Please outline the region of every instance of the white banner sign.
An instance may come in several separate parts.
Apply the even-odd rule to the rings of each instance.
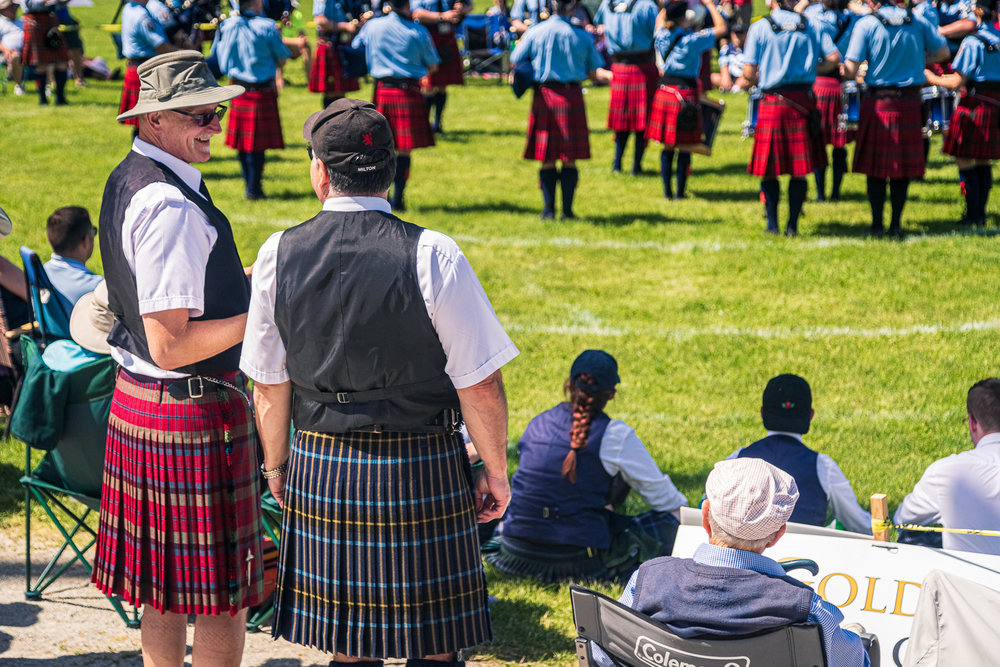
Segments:
[[[764,554],[776,560],[807,558],[816,561],[820,572],[814,577],[804,569],[788,573],[811,586],[825,599],[840,608],[847,622],[857,622],[878,636],[881,648],[881,666],[886,667],[901,667],[922,580],[930,570],[940,570],[966,578],[1000,592],[1000,557],[901,544],[815,535],[796,534],[789,532]],[[699,526],[680,526],[673,552],[674,557],[691,557],[698,545],[707,541],[706,532]]]

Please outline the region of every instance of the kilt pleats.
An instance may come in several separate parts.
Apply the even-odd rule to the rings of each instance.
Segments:
[[[58,30],[59,22],[55,14],[47,12],[29,13],[24,15],[23,20],[24,37],[21,56],[24,66],[34,66],[55,63],[68,63],[68,53],[62,34],[57,32],[58,38],[58,44],[55,48],[49,44],[47,35],[53,29]]]
[[[116,384],[109,423],[99,525],[92,582],[105,594],[119,595],[132,604],[184,614],[236,614],[240,609],[261,603],[263,596],[263,564],[260,534],[260,498],[254,425],[248,405],[239,393],[207,383],[202,398],[180,400],[172,398],[158,383],[141,382],[121,371]],[[235,373],[225,377],[239,387],[243,377]]]
[[[658,73],[654,62],[635,64],[613,63],[611,69],[613,76],[610,88],[610,98],[607,128],[615,131],[644,132],[651,112],[654,97],[657,87]]]
[[[294,436],[285,490],[280,560],[273,635],[300,644],[357,657],[400,658],[445,653],[489,641],[492,635],[487,609],[485,580],[481,564],[469,465],[461,437],[443,434],[357,433],[331,435],[300,431]]]
[[[427,104],[417,85],[402,87],[387,87],[376,81],[374,102],[378,111],[386,117],[392,130],[397,151],[407,151],[435,145],[435,140],[429,124]]]
[[[954,112],[942,149],[944,153],[960,158],[980,160],[989,160],[1000,159],[1000,91],[986,91],[971,95],[962,95]]]
[[[921,100],[918,92],[914,91],[903,96],[880,96],[869,94],[863,96],[852,171],[883,179],[909,178],[914,179],[923,177],[925,169],[921,107]]]
[[[812,137],[809,132],[805,112],[815,107],[811,91],[784,92],[781,96],[766,94],[760,104],[752,154],[747,171],[754,176],[772,178],[782,174],[790,174],[794,177],[803,177],[810,174],[814,169],[826,167],[827,161],[822,137]]]
[[[317,41],[316,53],[313,58],[309,76],[308,87],[309,92],[324,92],[333,94],[351,92],[360,90],[360,84],[357,78],[349,78],[345,77],[342,63],[335,44],[322,39]]]
[[[138,101],[139,97],[140,83],[137,71],[137,66],[128,65],[124,77],[121,98],[119,108],[119,114],[124,113],[134,108]],[[138,118],[129,118],[119,122],[125,125],[138,126]]]
[[[821,116],[824,144],[842,148],[855,139],[856,130],[839,130],[839,117],[843,109],[842,85],[839,79],[835,77],[817,76],[813,89],[815,96],[815,102]]]
[[[589,132],[581,87],[572,85],[556,88],[544,86],[535,86],[527,133],[527,140],[523,158],[545,162],[558,160],[567,161],[590,158]]]
[[[653,101],[651,116],[646,128],[646,139],[662,143],[665,147],[686,146],[701,144],[703,131],[701,113],[697,113],[697,121],[693,129],[681,131],[677,129],[677,117],[684,101],[697,104],[698,100],[697,90],[691,88],[662,85],[657,88]]]
[[[432,30],[431,34],[434,45],[439,54],[441,61],[435,73],[421,78],[421,89],[442,88],[452,85],[464,85],[463,63],[455,33],[440,33]]]
[[[284,148],[278,105],[277,91],[273,87],[261,90],[250,90],[232,100],[226,136],[226,145],[241,152],[256,152],[272,149]]]

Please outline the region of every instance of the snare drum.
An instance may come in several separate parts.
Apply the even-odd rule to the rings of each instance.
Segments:
[[[921,96],[924,121],[924,133],[926,137],[936,133],[943,133],[947,131],[956,105],[957,96],[954,91],[938,86],[928,86],[921,89]]]
[[[838,117],[838,130],[842,132],[851,131],[856,131],[858,127],[860,112],[862,87],[855,81],[844,81],[842,84],[842,110]]]
[[[757,87],[753,87],[750,91],[748,99],[746,120],[742,124],[742,139],[746,139],[754,136],[755,128],[757,123],[760,103],[763,98],[763,94]]]
[[[720,121],[724,110],[725,104],[722,100],[717,101],[709,98],[700,98],[699,103],[702,119],[703,134],[702,143],[707,149],[706,155],[710,155],[715,139]]]

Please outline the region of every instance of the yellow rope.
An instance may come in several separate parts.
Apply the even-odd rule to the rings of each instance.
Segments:
[[[903,524],[894,526],[898,529],[926,532],[942,532],[985,536],[1000,537],[1000,531],[993,530],[968,529],[933,527],[922,526],[911,524]],[[873,520],[872,524],[874,529],[876,522]],[[888,521],[883,523],[889,524]]]

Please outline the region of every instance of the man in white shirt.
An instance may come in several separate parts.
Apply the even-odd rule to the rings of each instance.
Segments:
[[[973,529],[1000,531],[1000,378],[987,378],[971,386],[967,398],[967,419],[969,432],[974,448],[936,461],[930,465],[912,491],[899,506],[894,517],[894,523],[928,525],[939,523],[945,528]],[[943,533],[943,548],[957,550],[1000,555],[1000,537],[953,533]]]
[[[21,52],[24,39],[23,20],[16,17],[20,6],[13,0],[0,0],[0,54],[8,67],[8,77],[15,82],[15,93],[20,96],[24,94],[23,80],[23,67],[21,59]]]
[[[476,525],[502,516],[510,496],[506,465],[507,411],[500,368],[519,353],[503,330],[468,261],[450,237],[404,222],[392,214],[386,197],[397,163],[389,122],[368,102],[342,98],[307,119],[303,132],[311,154],[310,178],[323,209],[314,218],[270,237],[261,248],[255,266],[241,369],[255,381],[254,399],[264,454],[263,474],[284,511],[273,635],[335,654],[332,661],[377,666],[386,657],[407,657],[409,665],[458,665],[456,651],[492,638]],[[462,419],[485,466],[473,480],[460,429]],[[295,436],[289,445],[290,419],[294,416]]]

